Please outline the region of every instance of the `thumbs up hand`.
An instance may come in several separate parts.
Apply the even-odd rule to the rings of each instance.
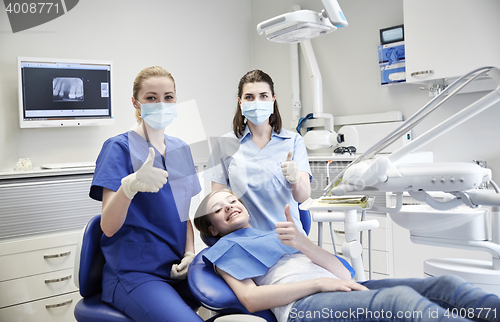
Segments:
[[[133,198],[137,192],[158,192],[163,186],[167,182],[168,172],[165,170],[153,167],[155,153],[153,148],[150,146],[148,157],[140,169],[136,172],[125,177],[121,181],[123,191],[129,199],[133,199]]]
[[[281,164],[281,168],[286,180],[291,184],[295,184],[299,182],[300,176],[297,165],[292,159],[293,155],[293,151],[291,149],[288,153],[286,160]]]
[[[283,244],[290,246],[296,249],[300,250],[300,246],[304,244],[304,238],[307,239],[307,237],[300,232],[292,218],[289,205],[287,204],[285,207],[285,212],[286,222],[280,222],[276,223],[276,232],[278,235],[278,239],[280,239]]]

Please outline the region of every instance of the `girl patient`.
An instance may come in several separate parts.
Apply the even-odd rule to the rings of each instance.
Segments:
[[[353,271],[347,262],[320,248],[298,230],[291,217],[288,204],[284,210],[287,221],[276,223],[276,232],[265,232],[249,227],[249,214],[243,203],[228,189],[211,192],[205,197],[196,212],[195,225],[201,234],[220,239],[204,254],[204,260],[214,264],[218,272],[237,296],[240,301],[250,312],[271,309],[279,322],[306,321],[443,321],[447,320],[468,321],[500,321],[500,299],[495,295],[487,293],[458,277],[449,275],[424,279],[394,279],[374,280],[358,283],[352,280]]]

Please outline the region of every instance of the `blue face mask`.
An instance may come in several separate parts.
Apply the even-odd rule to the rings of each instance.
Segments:
[[[273,112],[274,106],[274,101],[255,101],[251,102],[245,102],[241,104],[242,115],[246,117],[248,121],[255,125],[259,125],[265,122]]]
[[[149,103],[141,104],[141,116],[144,121],[153,128],[158,130],[166,128],[173,120],[177,115],[177,103],[166,103],[160,102],[158,103]]]

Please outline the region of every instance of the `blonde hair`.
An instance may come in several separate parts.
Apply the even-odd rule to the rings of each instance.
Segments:
[[[138,94],[143,84],[144,80],[148,79],[152,77],[165,77],[169,78],[173,81],[174,85],[174,91],[175,89],[175,81],[172,75],[167,70],[160,66],[152,66],[143,69],[136,77],[134,81],[133,88],[133,98],[138,102]],[[140,109],[135,109],[135,115],[138,122],[142,121]]]

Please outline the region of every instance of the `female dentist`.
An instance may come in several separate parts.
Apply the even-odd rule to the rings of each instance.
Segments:
[[[101,226],[104,233],[100,244],[106,260],[103,272],[102,299],[137,321],[203,321],[194,311],[199,305],[190,292],[186,278],[188,267],[194,257],[194,246],[193,229],[188,217],[190,201],[201,189],[196,173],[189,146],[179,139],[164,134],[164,130],[177,114],[175,82],[171,74],[160,66],[144,68],[137,76],[134,83],[132,100],[139,124],[135,129],[109,139],[105,142],[96,162],[96,167],[90,193],[91,197],[102,202]]]
[[[303,139],[299,134],[288,131],[282,128],[282,122],[274,89],[274,83],[269,75],[260,70],[252,70],[244,75],[240,80],[238,87],[238,102],[236,111],[233,121],[233,131],[219,138],[215,145],[207,168],[204,172],[204,178],[212,182],[212,191],[223,189],[228,187],[241,197],[252,215],[251,220],[251,226],[264,231],[274,230],[276,223],[285,220],[282,209],[289,203],[294,222],[300,223],[298,204],[309,198],[311,193],[310,181],[312,176]],[[302,231],[302,224],[298,225]]]

